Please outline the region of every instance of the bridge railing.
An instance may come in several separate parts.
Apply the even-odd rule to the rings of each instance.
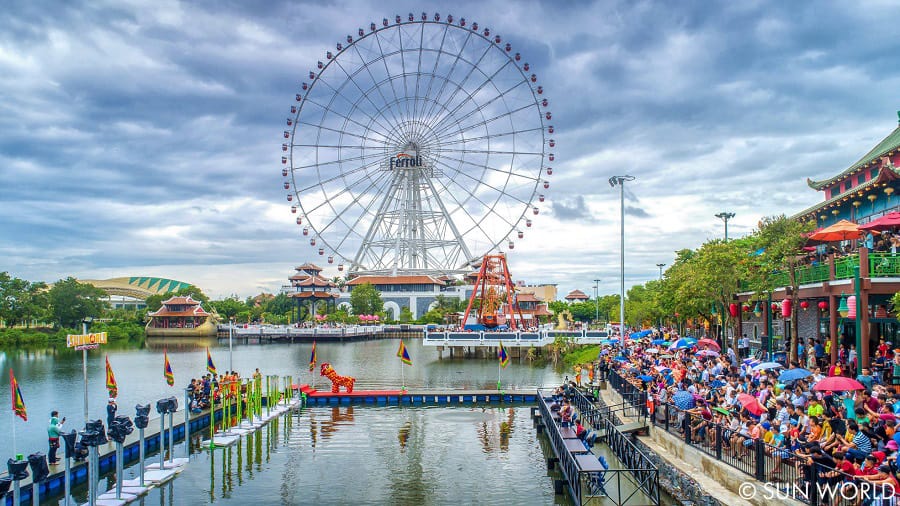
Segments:
[[[627,437],[617,432],[614,424],[604,428],[608,438],[610,433],[619,434],[620,440],[613,436],[613,440],[626,459],[619,458],[625,468],[597,471],[583,470],[575,455],[567,449],[559,427],[552,417],[547,401],[552,398],[552,392],[538,390],[538,405],[541,415],[547,426],[547,434],[552,448],[557,458],[571,498],[575,505],[606,504],[625,506],[631,504],[646,504],[647,499],[654,505],[659,505],[659,489],[658,470],[647,457],[630,442]],[[575,398],[576,405],[586,406],[583,402],[590,402],[581,393],[576,391]],[[591,460],[596,458],[592,453],[587,452],[583,455]],[[630,493],[626,483],[636,486]],[[580,415],[585,417],[585,411],[581,410]],[[577,400],[580,394],[583,400]],[[638,468],[633,465],[644,466]]]
[[[598,343],[609,338],[607,331],[586,330],[568,331],[547,330],[529,331],[503,331],[499,332],[489,331],[431,331],[425,330],[423,344],[435,346],[442,345],[495,346],[501,341],[512,346],[542,346],[553,343],[557,337],[561,337],[572,340],[580,344]],[[463,340],[466,343],[458,343]]]

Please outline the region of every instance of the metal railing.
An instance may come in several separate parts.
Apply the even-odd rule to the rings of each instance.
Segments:
[[[538,407],[546,426],[546,432],[554,453],[558,459],[559,465],[572,501],[575,505],[610,504],[617,506],[626,506],[632,504],[647,504],[646,500],[655,505],[659,505],[659,481],[658,470],[647,457],[636,448],[627,438],[615,429],[615,424],[608,418],[603,418],[597,426],[605,431],[605,439],[614,433],[611,440],[617,447],[609,446],[625,465],[623,469],[608,469],[601,471],[584,471],[577,461],[576,456],[567,448],[559,426],[554,422],[547,400],[554,400],[550,392],[538,390]],[[580,391],[576,391],[576,405],[589,402]],[[595,406],[585,411],[580,410],[579,416],[584,417],[589,416],[588,412],[599,413],[599,409]],[[628,483],[634,485],[634,489],[628,492]],[[593,454],[586,451],[584,455],[593,458]],[[619,455],[620,450],[625,458]]]
[[[711,418],[706,418],[695,412],[681,409],[671,403],[665,403],[656,407],[650,418],[651,424],[683,440],[688,445],[760,482],[766,492],[774,497],[789,497],[811,505],[848,506],[866,502],[856,500],[877,498],[881,492],[871,484],[817,462],[810,463],[809,457],[804,454],[768,444],[761,439],[754,439],[737,431],[730,430],[715,413]],[[631,395],[638,389],[615,371],[610,371],[610,383],[622,395]],[[884,497],[890,497],[892,492]]]

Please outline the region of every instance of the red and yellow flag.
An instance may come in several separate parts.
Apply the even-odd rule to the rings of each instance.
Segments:
[[[498,357],[500,365],[504,368],[508,365],[509,361],[509,357],[501,341],[499,343]]]
[[[164,374],[166,381],[169,386],[174,386],[174,376],[167,354],[167,350],[164,350],[164,357],[165,361],[164,366]]]
[[[309,371],[312,372],[315,370],[317,359],[316,345],[316,341],[314,340],[312,347],[309,364]]]
[[[27,413],[25,404],[19,387],[14,375],[12,368],[10,370],[10,379],[12,403],[12,408],[15,414],[27,422]]]
[[[107,354],[106,359],[106,387],[109,393],[109,397],[113,398],[117,398],[117,383],[113,372]]]
[[[208,372],[214,375],[218,374],[217,373],[217,370],[214,364],[210,354],[210,352],[208,346],[206,350],[207,352],[207,368]]]

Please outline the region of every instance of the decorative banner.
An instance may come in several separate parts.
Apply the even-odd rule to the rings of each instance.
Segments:
[[[314,340],[312,347],[309,364],[309,372],[313,372],[316,366],[317,358],[316,345],[316,341]]]
[[[174,386],[174,375],[169,361],[167,355],[167,350],[164,350],[164,374],[166,381],[169,386]]]
[[[10,368],[10,383],[11,387],[12,407],[14,413],[25,421],[27,421],[27,414],[26,407],[12,368]]]
[[[501,366],[504,368],[508,365],[509,361],[509,357],[501,341],[500,341],[499,345],[498,358]]]
[[[411,366],[412,362],[404,343],[401,338],[399,349],[397,353],[397,357],[399,357],[403,363]]]
[[[109,393],[109,397],[113,398],[117,398],[117,383],[114,375],[107,354],[106,359],[106,387]]]
[[[207,352],[207,368],[208,372],[214,375],[218,374],[217,373],[217,370],[212,360],[208,346],[206,350]]]
[[[72,348],[74,347],[76,350],[89,349],[95,349],[101,344],[107,344],[107,332],[99,332],[101,333],[79,334],[67,334],[67,347]]]

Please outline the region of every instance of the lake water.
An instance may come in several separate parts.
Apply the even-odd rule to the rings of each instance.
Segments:
[[[243,437],[238,445],[211,453],[194,439],[190,464],[179,477],[166,486],[154,490],[141,501],[148,504],[402,504],[566,504],[566,496],[555,496],[540,441],[529,417],[529,406],[352,406],[303,408],[278,419],[254,434]],[[437,351],[416,340],[405,340],[414,366],[403,366],[396,356],[397,339],[341,343],[317,343],[318,363],[330,362],[339,373],[357,377],[356,389],[449,389],[495,389],[499,373],[504,389],[530,390],[561,383],[564,373],[551,368],[512,363],[500,372],[496,360],[470,359],[438,360]],[[212,342],[166,342],[177,386],[168,387],[163,376],[163,345],[151,342],[144,349],[111,349],[88,352],[90,418],[105,418],[106,396],[103,358],[108,354],[118,382],[120,414],[134,415],[133,405],[172,395],[181,398],[183,385],[205,372],[207,344],[220,373],[229,367],[228,345]],[[82,353],[65,350],[16,351],[2,353],[2,367],[14,367],[29,413],[28,423],[15,419],[17,452],[46,451],[46,426],[50,410],[57,409],[68,418],[67,428],[80,428],[83,424]],[[233,367],[246,377],[258,366],[263,374],[293,375],[295,383],[316,383],[321,390],[329,385],[325,379],[307,372],[311,344],[233,344]],[[3,459],[14,454],[11,437],[0,441]],[[12,417],[6,415],[0,425],[6,435],[11,433]],[[80,486],[72,492],[79,502],[86,500],[86,487]],[[112,477],[101,480],[101,489],[115,485]],[[136,477],[136,465],[125,471],[125,478]],[[177,444],[176,455],[184,455],[183,444]]]

